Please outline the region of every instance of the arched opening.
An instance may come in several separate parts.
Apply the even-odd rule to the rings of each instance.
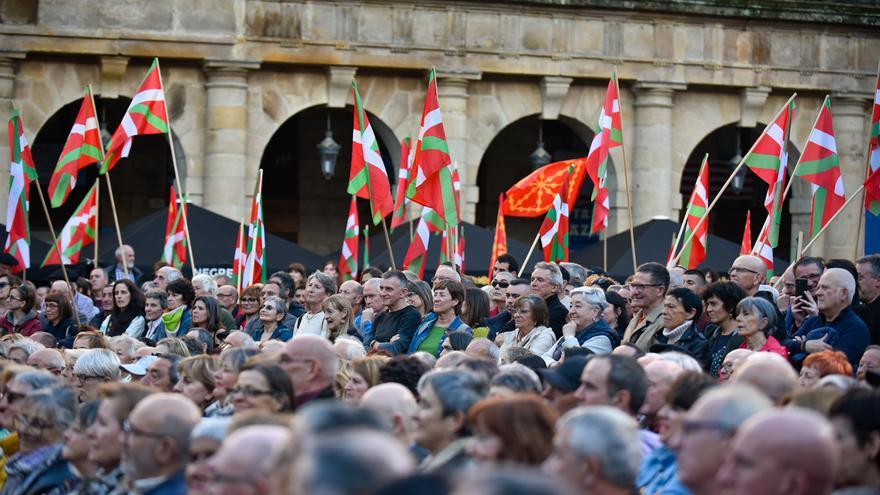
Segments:
[[[168,207],[168,189],[174,179],[171,155],[166,134],[135,137],[128,157],[121,160],[110,174],[120,224],[124,225],[159,209]],[[41,128],[33,142],[32,151],[39,175],[39,184],[49,202],[48,188],[55,168],[83,100],[79,99],[64,106],[53,114]],[[62,227],[98,177],[99,163],[80,170],[74,188],[66,202],[59,208],[50,208],[50,213],[55,230]],[[96,112],[102,132],[102,140],[105,146],[118,126],[131,101],[129,98],[102,98],[95,96]],[[113,223],[106,183],[102,178],[100,187],[99,210],[99,225],[102,230],[112,228]],[[48,232],[48,224],[36,197],[31,195],[30,224],[32,230]],[[179,171],[185,181],[186,165],[183,150],[172,131]]]
[[[765,124],[760,123],[755,128],[742,128],[734,124],[723,126],[713,131],[702,140],[691,153],[684,168],[680,185],[682,204],[680,220],[684,218],[688,201],[693,190],[703,157],[707,152],[709,156],[709,201],[713,201],[716,195],[736,165],[734,158],[738,151],[741,155],[747,152],[764,130]],[[754,243],[768,214],[764,206],[764,200],[767,190],[767,184],[744,166],[741,172],[745,176],[741,188],[728,187],[709,215],[709,232],[736,243],[742,242],[744,225],[747,211],[751,212],[751,230]],[[783,207],[778,250],[786,256],[791,246],[792,219],[789,210],[789,204],[795,190],[792,188]],[[789,140],[788,147],[789,158],[788,169],[789,177],[800,155],[799,151]]]
[[[556,120],[539,120],[538,114],[519,119],[503,128],[490,143],[481,160],[477,180],[480,196],[476,211],[476,223],[493,229],[496,219],[499,195],[534,170],[530,156],[536,150],[539,134],[539,121],[542,128],[545,149],[550,153],[552,162],[587,156],[594,132],[576,120],[562,116]],[[570,250],[580,250],[596,239],[589,236],[592,207],[590,200],[593,186],[590,180],[586,177],[577,202],[570,215]],[[543,217],[531,218],[511,217],[506,222],[508,236],[529,244],[537,232]]]
[[[268,231],[318,252],[330,252],[338,249],[342,242],[350,198],[346,191],[349,177],[351,159],[353,107],[333,108],[322,105],[306,109],[296,114],[283,123],[274,134],[264,150],[260,165],[264,172],[263,189],[265,223]],[[392,186],[396,183],[399,162],[400,146],[390,128],[376,116],[368,112],[370,122],[374,129],[382,158]],[[321,172],[317,146],[325,136],[328,124],[328,115],[333,139],[341,146],[333,176],[327,180]],[[362,225],[370,220],[368,201],[359,201],[359,213]]]

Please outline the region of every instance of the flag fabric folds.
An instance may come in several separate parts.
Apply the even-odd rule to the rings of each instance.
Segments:
[[[424,279],[425,264],[430,238],[430,233],[427,219],[426,217],[432,213],[431,209],[426,207],[423,211],[404,259],[403,268],[418,274],[420,279]]]
[[[341,255],[338,267],[343,280],[344,281],[352,280],[358,277],[358,260],[360,232],[356,197],[352,195],[344,236]]]
[[[755,255],[762,259],[768,271],[768,276],[772,276],[774,269],[773,247],[769,241],[769,227],[767,224],[771,221],[771,217],[768,215],[759,238],[756,242],[753,250]]]
[[[246,249],[244,231],[244,224],[243,219],[239,226],[233,260],[233,281],[240,292],[242,279],[244,272],[244,268],[246,256]]]
[[[89,88],[83,100],[78,113],[50,180],[49,189],[50,202],[52,206],[57,208],[64,203],[75,186],[78,172],[90,165],[101,161],[103,157],[103,150],[98,122],[93,97]]]
[[[364,229],[364,241],[363,264],[363,268],[366,268],[370,266],[370,260],[369,229],[369,224],[365,224]]]
[[[386,216],[392,213],[394,205],[388,176],[379,149],[377,140],[361,101],[356,82],[353,79],[352,84],[355,106],[354,111],[352,157],[349,182],[347,190],[349,194],[369,200],[374,225],[379,223]]]
[[[503,205],[504,205],[504,193],[499,194],[499,206],[496,221],[492,250],[489,262],[489,279],[492,280],[494,276],[494,264],[498,257],[508,252],[506,230]]]
[[[262,170],[255,189],[248,229],[247,252],[244,267],[244,273],[241,286],[243,290],[256,283],[264,283],[266,279],[265,246],[266,248],[265,227],[263,221],[262,194]]]
[[[747,214],[745,222],[744,231],[742,240],[741,245],[740,255],[746,255],[751,254],[752,250],[752,238],[751,229],[750,210],[747,210]]]
[[[569,176],[569,171],[573,167],[574,171],[569,182],[569,204],[575,204],[587,172],[587,160],[582,158],[551,163],[538,169],[516,183],[504,193],[503,213],[507,216],[524,217],[537,217],[546,214],[550,208],[565,179]]]
[[[871,213],[876,216],[880,216],[880,69],[878,69],[878,76],[872,109],[870,125],[869,151],[867,179],[865,183],[865,208]]]
[[[10,170],[10,181],[7,210],[6,225],[7,237],[4,248],[5,252],[15,257],[19,263],[12,270],[17,272],[30,267],[30,235],[28,219],[29,203],[29,191],[31,183],[37,179],[37,173],[30,147],[24,133],[22,120],[19,110],[13,109],[8,125],[9,146],[11,155]]]
[[[407,196],[413,201],[434,210],[449,228],[456,228],[459,223],[460,214],[453,183],[452,159],[450,155],[440,109],[435,70],[431,69],[423,114],[408,185]]]
[[[548,262],[567,262],[569,254],[569,223],[570,207],[566,193],[571,173],[571,169],[569,175],[564,181],[557,195],[540,228],[540,239],[544,252],[544,260]]]
[[[694,269],[707,258],[707,243],[709,226],[708,219],[700,223],[706,213],[708,207],[709,177],[708,153],[704,158],[685,215],[686,229],[683,239],[691,239],[687,246],[682,246],[682,253],[678,262],[689,269]],[[697,232],[693,236],[692,232]]]
[[[591,234],[595,234],[607,228],[610,208],[608,190],[606,185],[610,150],[622,145],[622,126],[616,73],[614,73],[608,85],[605,99],[599,115],[597,131],[593,138],[587,158],[587,172],[593,182],[594,187],[591,199],[594,204],[593,214],[591,224]]]
[[[745,162],[748,167],[769,185],[764,201],[765,207],[771,219],[767,228],[768,232],[767,239],[772,247],[778,246],[781,217],[783,206],[782,197],[785,186],[788,157],[787,149],[790,133],[790,125],[794,115],[795,106],[793,100],[779,114],[775,121],[769,124],[753,146]]]
[[[411,139],[408,134],[401,142],[401,156],[396,195],[390,228],[393,230],[408,221],[408,208],[410,201],[406,196],[413,156],[411,145]]]
[[[179,269],[187,262],[187,252],[185,223],[183,220],[183,208],[187,207],[185,201],[178,201],[178,197],[174,186],[172,185],[170,189],[168,214],[166,224],[166,229],[165,240],[163,250],[163,260],[169,265]]]
[[[95,242],[97,231],[97,220],[98,184],[97,180],[94,184],[69,219],[62,228],[57,239],[57,244],[50,249],[43,261],[41,266],[64,264],[68,265],[79,263],[82,250]],[[59,249],[62,255],[59,259]]]

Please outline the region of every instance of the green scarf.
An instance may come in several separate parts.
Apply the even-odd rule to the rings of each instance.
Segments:
[[[167,333],[170,335],[175,335],[179,329],[183,314],[187,306],[181,306],[162,315],[162,319]]]

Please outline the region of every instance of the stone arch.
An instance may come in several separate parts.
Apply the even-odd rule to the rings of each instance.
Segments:
[[[119,162],[111,175],[119,220],[124,225],[156,210],[167,207],[169,187],[175,178],[166,134],[141,136],[135,137],[129,156]],[[34,137],[32,147],[33,154],[39,176],[38,185],[47,193],[51,177],[82,102],[81,98],[63,105],[47,118]],[[106,146],[128,107],[130,98],[104,98],[96,94],[95,101],[97,117],[102,131],[102,140]],[[64,224],[97,178],[99,164],[80,170],[76,185],[66,203],[59,208],[49,209],[56,230]],[[181,178],[185,181],[186,155],[174,128],[171,131]],[[37,231],[49,229],[46,220],[39,208],[31,208],[30,224]],[[99,224],[105,226],[113,225],[109,207],[100,207]],[[109,205],[109,193],[102,179],[100,205]]]
[[[317,252],[331,252],[341,245],[350,198],[346,191],[349,177],[351,157],[352,107],[340,108],[329,108],[325,105],[315,105],[301,110],[286,120],[271,137],[261,155],[260,168],[264,170],[263,187],[264,209],[266,225],[269,232],[289,239]],[[399,155],[399,144],[392,130],[377,116],[367,112],[378,139],[380,151],[392,186],[396,183],[393,155]],[[325,136],[328,113],[330,118],[333,139],[341,146],[333,177],[328,180],[321,175],[316,147]],[[361,224],[367,223],[370,217],[368,201],[358,201]]]

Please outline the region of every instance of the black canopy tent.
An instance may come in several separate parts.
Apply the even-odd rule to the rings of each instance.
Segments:
[[[679,224],[667,218],[655,218],[634,228],[637,259],[638,263],[652,262],[666,263],[673,235],[679,232]],[[631,248],[628,229],[608,238],[608,273],[613,276],[620,277],[632,274]],[[707,244],[707,259],[698,267],[722,271],[727,271],[740,251],[740,245],[709,233]],[[588,267],[603,266],[603,243],[598,242],[580,251],[569,254],[571,261]],[[776,259],[776,267],[787,267],[787,260]]]

